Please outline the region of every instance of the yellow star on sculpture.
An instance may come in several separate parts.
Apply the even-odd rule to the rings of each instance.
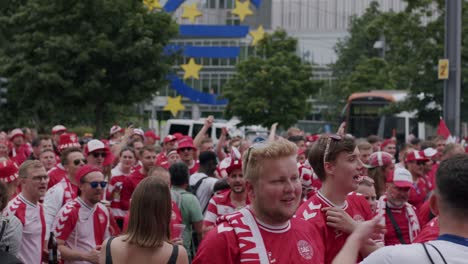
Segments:
[[[255,46],[264,38],[265,34],[265,33],[264,29],[262,25],[260,25],[257,30],[253,30],[248,33],[252,36],[252,41],[251,45],[254,46]]]
[[[183,11],[182,18],[186,18],[190,20],[192,23],[196,23],[195,22],[196,17],[202,16],[202,14],[197,8],[196,2],[191,5],[183,5]]]
[[[181,65],[182,69],[185,71],[183,79],[187,79],[191,77],[192,77],[196,79],[199,79],[199,72],[202,68],[202,65],[196,64],[194,59],[192,58],[191,57],[188,64],[185,64]]]
[[[250,0],[247,0],[243,2],[236,0],[235,4],[235,8],[230,12],[240,17],[240,21],[243,22],[246,16],[251,15],[253,15],[253,13],[251,9],[249,8],[250,4]]]
[[[185,109],[184,105],[182,105],[181,101],[182,97],[180,96],[178,96],[174,98],[172,97],[167,97],[167,105],[162,109],[165,111],[170,111],[174,117],[176,116],[178,112]]]
[[[143,2],[150,11],[154,11],[153,10],[158,8],[159,9],[163,8],[162,7],[159,1],[160,0],[143,0]]]

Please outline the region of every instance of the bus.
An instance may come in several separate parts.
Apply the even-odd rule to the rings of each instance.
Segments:
[[[350,94],[343,112],[343,118],[347,125],[347,132],[358,138],[364,138],[370,135],[376,135],[382,138],[390,138],[395,136],[398,142],[406,142],[409,135],[411,134],[421,139],[425,139],[426,129],[425,124],[416,120],[415,116],[417,111],[411,112],[404,112],[393,114],[383,114],[381,110],[393,103],[404,101],[407,96],[407,91],[389,90],[374,91]]]

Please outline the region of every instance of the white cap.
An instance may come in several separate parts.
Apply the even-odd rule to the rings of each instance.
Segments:
[[[90,153],[95,151],[98,150],[105,150],[106,148],[105,144],[102,141],[94,139],[92,140],[90,140],[87,144],[87,149],[86,153]]]

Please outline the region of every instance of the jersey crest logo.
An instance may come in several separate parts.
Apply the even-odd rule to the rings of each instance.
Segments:
[[[354,215],[353,218],[355,221],[360,222],[364,222],[365,220],[361,215],[357,214],[358,215]]]
[[[304,240],[299,240],[297,243],[297,248],[299,253],[303,258],[307,260],[311,260],[314,254],[312,246],[306,241]]]
[[[105,222],[106,220],[104,215],[103,214],[99,214],[98,216],[100,224],[106,223]]]

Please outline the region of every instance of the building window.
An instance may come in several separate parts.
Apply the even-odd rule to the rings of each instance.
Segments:
[[[217,0],[209,0],[209,4],[208,8],[214,8],[212,9],[216,8],[216,4]]]

